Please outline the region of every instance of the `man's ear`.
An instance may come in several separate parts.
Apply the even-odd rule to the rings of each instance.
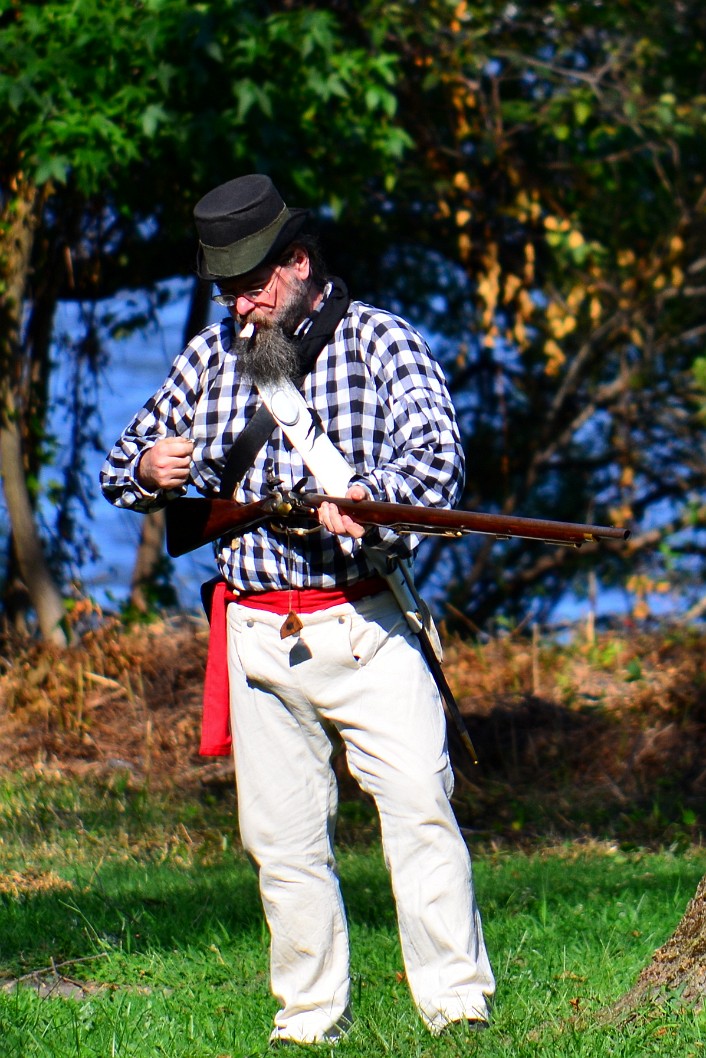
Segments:
[[[295,247],[291,256],[291,265],[295,270],[299,279],[303,281],[308,280],[311,274],[311,266],[309,256],[306,250],[302,247]]]

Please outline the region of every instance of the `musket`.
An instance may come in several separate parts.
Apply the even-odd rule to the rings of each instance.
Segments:
[[[223,537],[236,536],[268,523],[298,531],[305,523],[318,520],[318,508],[325,503],[334,503],[339,510],[364,526],[389,528],[400,534],[432,535],[458,538],[468,534],[484,534],[500,539],[520,538],[579,548],[585,543],[611,540],[625,542],[631,533],[624,527],[595,525],[444,508],[429,508],[418,505],[369,500],[354,500],[296,489],[286,490],[274,488],[263,499],[243,504],[216,497],[184,497],[168,502],[166,510],[166,547],[170,557],[178,557]]]
[[[318,524],[318,508],[328,501],[363,526],[391,528],[400,534],[434,535],[455,538],[472,533],[486,534],[499,539],[521,538],[580,548],[583,543],[605,540],[626,541],[630,534],[626,528],[548,520],[461,510],[428,508],[418,505],[351,499],[304,491],[299,486],[285,491],[277,482],[263,499],[243,504],[217,497],[182,497],[169,502],[166,508],[166,547],[170,557],[177,557],[222,538],[235,537],[266,524],[296,532],[308,532],[311,521]],[[420,646],[441,695],[473,762],[477,764],[477,756],[463,718],[446,679],[427,629],[423,604],[414,590],[408,610],[401,567],[387,575],[391,589],[396,595],[401,592],[398,602],[419,639]],[[369,555],[372,562],[376,553],[372,549]]]

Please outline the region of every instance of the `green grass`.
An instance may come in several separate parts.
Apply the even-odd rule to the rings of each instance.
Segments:
[[[0,975],[15,979],[49,967],[90,990],[83,998],[41,997],[30,986],[0,994],[0,1055],[4,1058],[154,1058],[214,1058],[264,1054],[275,1004],[268,990],[266,938],[254,873],[237,845],[231,805],[160,801],[119,782],[101,790],[45,779],[6,785],[0,795]],[[378,842],[345,845],[338,857],[350,922],[355,1026],[336,1052],[342,1058],[385,1056],[443,1058],[459,1055],[641,1058],[645,1055],[706,1056],[706,1017],[671,1006],[643,1010],[627,1024],[606,1023],[599,1013],[629,987],[653,950],[672,932],[706,867],[705,851],[626,851],[604,845],[537,849],[532,852],[478,848],[474,855],[477,892],[499,986],[491,1030],[474,1036],[429,1037],[413,1009],[404,980],[389,885]]]

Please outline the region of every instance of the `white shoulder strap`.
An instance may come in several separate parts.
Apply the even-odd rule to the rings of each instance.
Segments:
[[[308,468],[321,485],[325,494],[343,497],[355,473],[342,454],[334,445],[298,390],[291,381],[282,381],[274,385],[258,387],[263,402],[292,444],[299,452]],[[425,628],[437,657],[441,661],[442,653],[439,637],[426,605],[419,595],[413,581],[411,565],[408,561],[397,561],[391,569],[383,554],[366,547],[366,557],[386,580],[411,628],[417,635]]]
[[[290,380],[271,385],[258,387],[263,402],[292,444],[299,452],[308,468],[321,485],[324,492],[334,496],[344,496],[354,472],[343,455],[331,442],[317,418],[308,407],[302,395]]]

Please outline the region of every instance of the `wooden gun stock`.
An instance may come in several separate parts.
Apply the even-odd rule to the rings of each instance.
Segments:
[[[291,513],[317,520],[317,509],[325,502],[331,502],[362,525],[392,528],[395,532],[458,537],[471,533],[491,535],[499,539],[521,538],[579,548],[583,543],[604,540],[626,541],[631,533],[626,528],[547,520],[460,510],[426,508],[421,506],[364,500],[358,501],[319,494],[293,491],[283,493],[275,492],[268,498],[242,505],[220,498],[181,498],[168,503],[166,511],[166,542],[168,555],[177,557],[229,534],[238,535],[265,523],[273,517],[283,521]]]
[[[170,557],[178,557],[216,540],[227,534],[238,535],[264,523],[271,515],[271,503],[269,499],[239,505],[233,501],[217,498],[184,497],[171,501],[166,508],[166,548]]]

